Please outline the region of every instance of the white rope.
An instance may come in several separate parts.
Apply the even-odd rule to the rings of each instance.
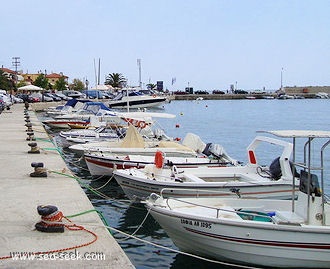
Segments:
[[[130,237],[127,236],[124,238],[120,240],[125,240],[131,237],[132,236],[134,236],[143,225],[149,215],[150,211],[150,208],[149,208],[145,217],[142,221],[141,223],[137,228],[130,236]]]
[[[116,231],[117,232],[128,237],[156,247],[159,248],[167,250],[171,252],[188,256],[202,260],[209,262],[228,266],[232,266],[240,268],[251,269],[262,269],[259,267],[248,266],[235,264],[219,261],[206,258],[196,255],[178,250],[173,249],[169,247],[163,246],[137,237],[132,234],[128,234],[122,231],[107,225],[102,226],[100,225],[94,225],[86,222],[85,226],[94,226],[101,227]]]
[[[106,183],[99,187],[95,188],[92,189],[97,190],[99,190],[103,188],[108,184],[109,184],[109,183],[114,177],[114,175],[112,175],[107,181]],[[91,181],[95,181],[99,179],[100,178],[93,180]]]

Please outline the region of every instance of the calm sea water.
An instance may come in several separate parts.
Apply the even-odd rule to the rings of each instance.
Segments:
[[[229,155],[241,161],[246,162],[246,148],[256,135],[258,130],[303,129],[330,130],[329,114],[330,110],[330,100],[312,99],[299,99],[297,100],[251,100],[175,101],[165,105],[163,109],[158,109],[153,111],[172,113],[176,115],[176,119],[158,119],[159,124],[164,128],[169,136],[183,138],[189,132],[199,135],[204,142],[210,142],[220,144],[224,147]],[[127,199],[118,184],[113,180],[108,182],[104,180],[92,180],[83,161],[76,162],[75,155],[65,150],[68,165],[73,171],[85,183],[96,189],[108,198],[103,198],[86,189],[87,194],[96,209],[101,211],[110,226],[129,234],[133,234],[138,238],[173,249],[177,249],[165,232],[147,213],[146,209],[140,204],[131,204]],[[159,248],[115,232],[113,234],[136,268],[164,268],[179,269],[183,268],[198,269],[208,268],[212,269],[219,268],[233,268],[204,261],[181,254]],[[274,160],[278,155],[271,151],[263,152],[265,160],[269,157]],[[326,167],[330,167],[329,163],[330,151],[325,152]]]

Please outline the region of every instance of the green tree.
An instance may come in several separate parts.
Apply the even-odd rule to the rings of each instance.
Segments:
[[[23,81],[19,81],[16,85],[17,88],[22,87],[28,85],[27,82]]]
[[[80,91],[84,89],[85,89],[85,85],[84,82],[79,79],[74,79],[72,83],[69,86],[69,88],[73,90]]]
[[[54,85],[54,89],[58,90],[59,91],[63,91],[67,89],[67,84],[64,77],[60,77],[55,83]]]
[[[115,88],[123,88],[125,85],[127,80],[125,78],[121,73],[111,73],[113,74],[109,74],[106,78],[105,84],[108,85],[110,85]]]
[[[44,89],[48,89],[49,87],[49,82],[47,78],[46,78],[44,74],[40,74],[36,79],[33,84],[36,86],[40,87]]]
[[[11,89],[13,86],[12,80],[1,70],[0,71],[0,89],[8,91],[11,90]]]

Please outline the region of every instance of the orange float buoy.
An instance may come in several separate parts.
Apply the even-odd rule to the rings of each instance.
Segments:
[[[164,157],[162,152],[161,151],[157,151],[155,154],[155,162],[154,160],[156,168],[162,168],[164,163]]]
[[[182,139],[178,137],[177,138],[176,136],[175,141],[180,141]]]
[[[146,123],[143,121],[139,121],[138,123],[138,127],[142,129],[146,127]]]

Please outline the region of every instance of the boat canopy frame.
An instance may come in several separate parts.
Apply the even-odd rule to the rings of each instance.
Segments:
[[[283,138],[291,138],[293,146],[293,167],[297,166],[303,168],[307,173],[307,194],[312,194],[311,191],[312,171],[320,170],[321,191],[322,203],[322,225],[325,225],[326,220],[325,217],[325,209],[324,207],[327,202],[326,197],[324,190],[324,153],[325,149],[329,146],[330,142],[330,131],[308,130],[276,130],[272,131],[258,131],[258,132],[271,134]],[[328,139],[320,148],[320,167],[312,167],[311,162],[312,152],[311,154],[312,143],[314,139]],[[303,163],[296,162],[296,150],[297,138],[302,138],[307,140],[304,145],[304,150]],[[307,206],[307,219],[308,225],[310,218],[310,205],[312,197],[308,195]],[[293,183],[292,193],[292,212],[296,211],[295,210],[295,188]],[[294,175],[293,177],[293,182],[294,184]]]

